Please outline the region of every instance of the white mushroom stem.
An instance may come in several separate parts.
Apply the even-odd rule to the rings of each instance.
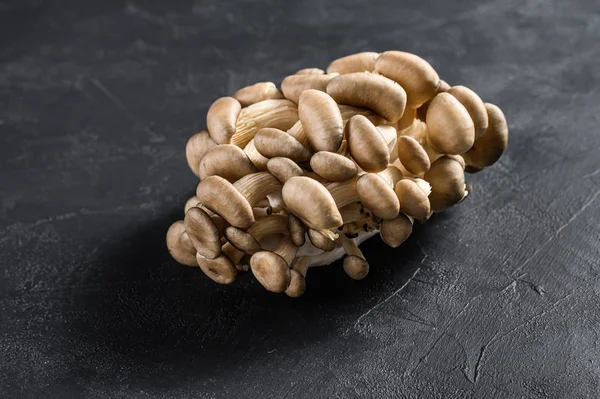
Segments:
[[[304,277],[306,277],[307,271],[309,267],[310,263],[310,258],[308,257],[302,256],[304,257],[297,257],[294,261],[292,265],[292,268],[302,275]]]
[[[355,241],[351,239],[344,236],[343,235],[340,239],[342,245],[347,255],[350,255],[359,257],[363,259],[365,259],[365,258],[362,252],[359,248]]]
[[[298,247],[295,246],[289,236],[284,236],[277,247],[273,252],[279,255],[285,260],[288,265],[290,266],[298,251]]]
[[[298,249],[297,256],[299,257],[306,256],[309,260],[309,267],[318,266],[322,266],[330,264],[344,256],[346,252],[343,247],[336,247],[333,251],[325,252],[312,246],[309,240],[303,246]],[[367,232],[361,230],[356,238],[351,239],[357,246],[366,240],[378,233],[378,229]]]
[[[276,191],[266,196],[272,209],[273,214],[274,213],[279,213],[285,210],[286,208],[282,198],[281,191]]]
[[[269,159],[260,154],[256,148],[254,142],[254,138],[245,146],[244,151],[250,160],[258,170],[263,171],[267,171],[267,163]]]
[[[234,265],[238,265],[243,257],[244,256],[244,252],[240,251],[228,242],[224,244],[222,248],[222,252],[229,258]]]

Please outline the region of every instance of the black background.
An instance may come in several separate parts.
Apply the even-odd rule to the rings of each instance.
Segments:
[[[0,10],[0,397],[284,397],[563,398],[596,397],[599,391],[600,265],[600,136],[598,127],[600,110],[600,3],[594,0],[554,1],[497,0],[493,1],[272,1],[235,2],[2,1]],[[183,218],[183,203],[194,191],[196,179],[188,169],[183,152],[188,136],[205,127],[205,114],[212,101],[254,81],[276,81],[302,67],[324,67],[336,57],[360,51],[380,51],[398,48],[424,56],[450,84],[465,84],[506,112],[510,127],[509,148],[497,165],[468,178],[475,188],[470,199],[419,227],[401,248],[391,250],[376,237],[361,246],[372,266],[369,278],[357,283],[344,276],[340,263],[309,272],[307,294],[299,301],[267,293],[247,274],[229,287],[210,282],[199,269],[182,267],[169,258],[164,243],[164,232],[174,220]]]

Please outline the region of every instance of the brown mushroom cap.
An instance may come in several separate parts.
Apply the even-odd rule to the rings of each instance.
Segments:
[[[252,85],[239,89],[232,97],[238,100],[242,107],[246,107],[259,102],[270,99],[282,99],[283,95],[273,82],[259,82]]]
[[[437,152],[445,154],[461,154],[466,152],[472,147],[475,137],[475,133],[473,121],[465,107],[453,96],[448,93],[439,93],[432,101],[427,111],[426,119],[427,129],[427,136],[428,142]]]
[[[485,107],[488,114],[489,124],[488,128],[482,136],[476,139],[471,149],[462,156],[469,167],[471,172],[493,164],[498,160],[506,148],[508,139],[508,127],[506,119],[501,109],[495,105],[486,102]]]
[[[274,175],[281,183],[285,183],[289,178],[296,176],[300,176],[304,175],[304,171],[293,161],[287,158],[280,157],[270,158],[267,163],[267,167],[270,173]]]
[[[311,156],[310,151],[306,148],[297,140],[286,132],[273,128],[263,128],[258,132],[254,138],[255,145],[257,149],[264,157],[268,158],[281,157],[288,158],[295,162],[304,162],[309,160]]]
[[[284,185],[282,191],[284,201],[289,211],[300,217],[305,221],[313,228],[318,230],[325,229],[332,229],[342,225],[343,223],[341,216],[336,206],[335,201],[329,192],[324,186],[312,179],[302,176],[297,176],[289,179]]]
[[[297,247],[302,247],[305,243],[306,233],[307,229],[305,225],[297,217],[290,213],[288,222],[290,237],[292,241]]]
[[[343,138],[343,122],[339,108],[335,101],[326,93],[316,90],[305,90],[300,96],[298,108],[298,114],[305,133],[312,148],[316,151],[325,151],[336,152],[340,146]]]
[[[363,205],[372,211],[375,216],[384,219],[392,219],[396,217],[400,210],[400,201],[391,186],[382,178],[376,174],[366,173],[359,178],[357,182],[357,191]]]
[[[230,142],[233,135],[236,131],[236,123],[242,107],[240,103],[235,98],[229,97],[223,97],[216,100],[209,109],[207,115],[207,126],[212,139],[218,144],[226,144]]]
[[[325,251],[330,251],[334,250],[336,246],[335,241],[317,231],[313,229],[308,229],[308,235],[312,245],[316,247]]]
[[[380,232],[381,237],[385,243],[394,248],[398,247],[401,244],[409,237],[412,232],[412,224],[409,218],[401,212],[395,219],[385,220],[381,223]]]
[[[417,219],[424,219],[429,215],[431,208],[428,196],[419,186],[417,183],[409,179],[403,179],[396,184],[394,190],[399,199],[401,211],[405,214],[413,217]]]
[[[451,88],[446,92],[452,95],[465,107],[473,122],[475,131],[476,138],[481,136],[487,130],[489,122],[488,120],[488,116],[485,105],[479,96],[472,90],[464,86],[459,85]]]
[[[331,181],[342,181],[347,180],[353,177],[358,173],[358,169],[355,163],[350,159],[342,155],[326,151],[320,151],[313,155],[310,160],[310,166],[313,171],[325,179]]]
[[[390,122],[395,122],[402,117],[406,104],[406,93],[402,87],[395,82],[383,76],[370,73],[360,72],[362,73],[351,73],[338,76],[331,79],[327,86],[327,92],[337,103],[369,108],[376,112]]]
[[[205,211],[198,207],[192,207],[186,212],[184,220],[186,231],[192,244],[198,253],[205,258],[214,259],[221,253],[221,246],[219,230],[215,225],[211,217]]]
[[[447,82],[441,79],[438,87],[438,93],[443,92],[447,92],[451,87]]]
[[[429,197],[432,212],[440,212],[457,203],[464,197],[465,187],[464,172],[459,162],[448,157],[444,156],[439,159],[432,164],[430,170],[425,174],[424,179],[431,184],[432,191]]]
[[[368,275],[369,271],[369,264],[365,259],[358,256],[352,255],[347,255],[344,259],[343,264],[343,268],[347,275],[355,280],[362,280]]]
[[[387,166],[390,159],[389,148],[381,132],[365,117],[361,115],[355,115],[347,123],[345,128],[349,151],[354,159],[362,169],[368,172],[379,172],[384,170]]]
[[[356,72],[363,72],[368,71],[370,72],[374,70],[375,64],[379,54],[374,52],[362,52],[360,53],[354,54],[339,58],[331,62],[327,69],[327,73],[331,74],[332,73],[346,74]]]
[[[223,144],[215,147],[207,152],[200,162],[199,167],[199,173],[201,180],[209,176],[216,175],[220,176],[231,182],[234,182],[244,176],[257,171],[254,165],[242,149],[232,144]]]
[[[295,75],[312,75],[316,74],[317,75],[324,74],[325,72],[324,70],[317,68],[303,68],[305,69],[301,69],[296,72]]]
[[[292,278],[288,263],[279,255],[270,251],[259,251],[252,255],[250,262],[250,266],[253,274],[258,281],[266,289],[271,292],[278,293],[284,292],[290,284]]]
[[[397,146],[398,156],[403,166],[411,173],[417,176],[422,176],[430,167],[430,162],[428,154],[418,141],[409,136],[400,136],[398,139]]]
[[[200,203],[199,199],[194,195],[187,200],[185,205],[184,208],[184,215],[191,207],[195,207],[199,205]]]
[[[239,250],[247,254],[251,255],[261,250],[261,246],[259,242],[249,233],[235,227],[230,226],[225,229],[225,236],[230,243]]]
[[[305,277],[299,272],[294,269],[290,270],[291,280],[289,285],[285,291],[286,295],[290,297],[295,298],[302,296],[305,293],[306,287]]]
[[[408,107],[413,109],[418,107],[430,98],[434,97],[437,92],[440,82],[439,76],[430,64],[422,58],[410,53],[398,51],[385,51],[379,57],[375,65],[375,70],[379,73],[399,83],[406,91]]]
[[[196,190],[196,194],[202,205],[223,218],[231,225],[243,229],[248,229],[255,221],[253,214],[252,207],[244,196],[229,182],[225,179],[219,176],[210,176],[200,182]]]
[[[229,284],[235,281],[237,274],[237,270],[229,258],[222,254],[214,259],[207,259],[198,254],[196,260],[202,271],[212,280],[220,284]]]
[[[188,266],[197,266],[196,257],[196,251],[185,231],[184,221],[180,220],[173,223],[169,228],[166,235],[166,242],[170,255],[179,263]]]
[[[285,97],[298,104],[302,92],[312,89],[324,92],[326,91],[327,84],[333,77],[332,75],[320,74],[302,74],[298,75],[291,75],[284,78],[281,84],[282,91]]]
[[[205,130],[193,135],[188,141],[186,145],[186,158],[190,168],[195,175],[199,177],[199,164],[201,160],[208,151],[217,145],[206,130]]]

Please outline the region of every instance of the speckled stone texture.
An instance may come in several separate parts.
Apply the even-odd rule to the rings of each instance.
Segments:
[[[600,45],[600,2],[593,0],[533,0],[382,2],[353,1],[131,1],[4,1],[0,2],[0,398],[80,397],[103,398],[179,397],[188,398],[374,398],[574,398],[597,397],[600,387],[600,350],[597,345],[600,322],[600,131]],[[465,84],[504,110],[510,125],[509,148],[497,165],[468,178],[475,188],[469,200],[419,227],[401,248],[391,250],[376,237],[361,247],[372,265],[368,279],[357,283],[344,276],[341,263],[309,272],[307,294],[301,300],[270,294],[248,276],[227,287],[214,284],[197,269],[177,265],[168,255],[163,239],[170,222],[183,217],[182,208],[197,183],[185,162],[184,147],[188,136],[205,127],[205,113],[213,100],[255,81],[275,81],[303,67],[324,67],[336,57],[360,51],[402,49],[424,56],[450,84]]]

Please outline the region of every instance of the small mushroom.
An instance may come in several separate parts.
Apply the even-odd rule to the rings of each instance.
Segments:
[[[370,72],[374,70],[375,64],[379,54],[374,52],[363,52],[354,54],[339,58],[330,63],[327,69],[327,73],[338,73],[341,75],[356,72],[363,72],[367,71]]]
[[[323,74],[326,72],[324,70],[317,68],[305,68],[300,70],[299,70],[294,74],[297,75],[318,75]]]
[[[351,118],[346,125],[345,130],[348,143],[349,152],[360,167],[367,172],[379,172],[384,170],[389,163],[390,157],[388,145],[380,131],[365,117],[361,115],[356,115]]]
[[[314,154],[310,159],[310,166],[314,172],[329,181],[345,181],[357,175],[358,169],[355,163],[350,159],[342,155],[326,151],[321,151]]]
[[[394,126],[386,125],[379,125],[375,127],[381,134],[387,144],[388,148],[388,153],[390,154],[390,158],[389,163],[394,162],[398,158],[397,149],[396,151],[397,145],[397,131]]]
[[[455,97],[448,93],[439,93],[432,101],[428,109],[426,117],[427,131],[427,140],[434,150],[440,153],[447,154],[461,154],[466,152],[472,147],[475,137],[475,133],[473,121],[467,110]]]
[[[231,182],[233,182],[250,173],[256,172],[256,168],[247,155],[242,149],[234,145],[228,144],[223,144],[215,147],[207,152],[200,162],[199,167],[199,173],[201,180],[209,176],[216,175],[220,176]]]
[[[206,130],[205,130],[193,135],[188,141],[186,145],[186,158],[190,168],[195,175],[199,177],[199,164],[201,160],[207,152],[217,145]]]
[[[397,167],[393,165],[388,165],[388,167],[383,171],[378,173],[378,175],[386,181],[390,187],[394,187],[398,181],[399,181],[403,178],[403,174],[398,167]]]
[[[425,219],[429,214],[431,210],[428,194],[414,181],[410,179],[401,179],[395,186],[394,190],[399,199],[401,211],[407,215],[419,219]]]
[[[239,250],[247,254],[251,255],[261,250],[261,246],[259,242],[249,233],[235,227],[230,226],[225,229],[225,236],[230,243]]]
[[[295,162],[303,162],[308,161],[311,157],[311,152],[297,140],[286,132],[273,128],[263,128],[258,132],[254,138],[256,148],[265,158],[283,157],[288,158]]]
[[[325,187],[330,194],[333,199],[335,203],[337,208],[341,208],[353,202],[357,202],[360,199],[357,191],[357,181],[359,177],[356,176],[348,180],[341,182],[335,182],[326,184]]]
[[[301,176],[297,176],[289,179],[283,186],[282,192],[284,201],[289,211],[300,217],[311,227],[318,230],[335,228],[342,225],[343,221],[337,208],[335,200],[327,189],[319,183],[307,177]]]
[[[275,293],[282,293],[287,289],[291,282],[291,274],[289,266],[296,254],[297,248],[292,242],[289,237],[284,237],[278,246],[273,252],[269,251],[260,251],[253,254],[250,260],[250,266],[253,274],[262,286],[269,291]]]
[[[431,65],[422,58],[410,53],[398,51],[387,51],[382,53],[377,60],[375,66],[375,71],[399,83],[406,91],[408,107],[413,109],[417,108],[426,101],[436,95],[440,82],[439,76]]]
[[[330,80],[327,86],[327,92],[337,103],[369,108],[376,112],[390,122],[395,122],[402,117],[406,104],[406,93],[402,87],[395,82],[383,76],[370,73],[360,72],[362,73],[351,73],[338,76]]]
[[[409,237],[412,232],[412,223],[409,217],[408,217],[401,212],[396,218],[382,221],[380,228],[380,235],[384,242],[393,248],[397,247],[405,241]]]
[[[369,269],[369,265],[362,252],[358,247],[353,239],[342,236],[340,238],[344,249],[347,255],[344,259],[343,264],[343,268],[348,276],[355,280],[362,280],[368,275]]]
[[[285,183],[289,178],[296,176],[300,176],[304,175],[304,171],[293,161],[287,158],[280,157],[270,158],[267,164],[267,168],[271,174],[273,174],[281,183]]]
[[[305,279],[310,262],[310,257],[299,257],[294,260],[292,265],[291,274],[291,279],[290,283],[288,287],[285,291],[286,295],[290,297],[296,298],[301,296],[305,293],[306,287]]]
[[[216,100],[209,109],[207,115],[207,125],[211,138],[218,144],[226,144],[230,143],[232,137],[236,131],[236,123],[242,107],[240,103],[235,98],[229,97],[223,97]]]
[[[274,99],[283,99],[283,95],[273,82],[259,82],[238,90],[232,97],[238,100],[242,107],[247,107],[251,105],[265,100]]]
[[[343,138],[343,122],[340,111],[335,101],[326,93],[316,90],[305,90],[300,96],[298,108],[298,112],[300,120],[311,147],[316,151],[325,151],[336,152],[340,146]]]
[[[238,116],[235,128],[235,133],[231,138],[231,143],[243,149],[261,128],[269,127],[286,130],[293,126],[298,119],[298,109],[296,104],[289,100],[285,99],[276,99],[272,100],[267,100],[256,103],[242,109]]]
[[[196,250],[202,257],[212,259],[216,258],[221,252],[220,234],[211,217],[205,211],[198,207],[192,207],[186,212],[184,220],[186,231],[192,244]]]
[[[282,91],[285,97],[297,104],[301,95],[304,91],[312,89],[325,92],[328,83],[333,77],[332,75],[322,74],[303,74],[299,75],[291,75],[284,78],[281,84]]]
[[[269,205],[262,207],[253,207],[253,213],[256,220],[272,214],[272,207]]]
[[[187,200],[185,205],[184,208],[184,214],[187,213],[187,212],[190,208],[198,206],[200,203],[200,201],[197,196],[194,195]]]
[[[250,160],[257,170],[262,171],[267,170],[267,163],[269,159],[263,156],[256,148],[254,140],[252,138],[244,148],[244,151]]]
[[[313,229],[309,229],[308,232],[309,239],[313,246],[327,252],[334,250],[336,246],[335,242],[329,237],[324,235],[318,231]]]
[[[431,205],[431,210],[438,213],[459,202],[464,197],[465,191],[465,186],[464,173],[462,167],[459,162],[448,157],[444,156],[439,159],[432,164],[430,170],[424,175],[424,179],[431,185],[432,192],[429,196],[429,200]]]
[[[214,259],[203,258],[200,254],[197,254],[197,262],[203,272],[214,281],[220,284],[229,284],[235,281],[237,274],[237,270],[230,259],[224,255],[221,255]]]
[[[303,222],[294,215],[290,214],[288,219],[289,231],[292,242],[298,247],[304,246],[305,242],[307,229]]]
[[[485,106],[488,114],[489,124],[488,128],[482,136],[476,139],[471,149],[463,155],[464,160],[471,170],[476,170],[494,164],[500,157],[506,148],[508,139],[508,126],[504,114],[500,108],[487,102]]]
[[[258,203],[269,195],[282,189],[282,185],[281,182],[268,172],[258,172],[249,174],[236,181],[233,185],[246,199],[251,206],[256,206]]]
[[[357,190],[360,200],[364,206],[371,210],[375,216],[384,219],[392,219],[396,217],[400,210],[400,203],[398,198],[391,186],[382,178],[376,174],[370,173],[366,173],[359,178],[357,182]]]
[[[222,177],[216,176],[210,176],[200,182],[196,190],[196,194],[202,205],[223,218],[231,225],[243,229],[248,229],[255,221],[251,205],[245,197],[232,184]]]
[[[398,139],[397,148],[398,156],[400,161],[407,171],[416,176],[421,176],[429,170],[430,166],[430,160],[428,154],[420,143],[410,136],[400,136]]]
[[[172,257],[179,263],[188,266],[197,266],[196,257],[196,251],[191,242],[188,235],[186,234],[185,229],[184,221],[180,220],[173,223],[167,231],[166,240],[167,247]]]
[[[473,122],[475,131],[475,138],[481,137],[488,127],[489,122],[488,119],[488,115],[484,104],[480,97],[472,90],[464,86],[458,85],[460,86],[454,86],[446,92],[450,94],[456,98],[465,108],[469,114]]]

